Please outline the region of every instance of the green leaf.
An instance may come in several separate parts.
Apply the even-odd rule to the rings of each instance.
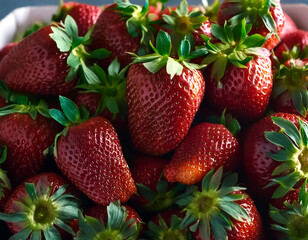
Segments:
[[[224,226],[219,217],[220,216],[215,215],[214,216],[210,218],[211,227],[213,232],[214,237],[215,239],[219,239],[224,240],[222,239],[227,239],[227,234],[225,230]]]
[[[86,63],[81,62],[82,69],[83,73],[83,75],[87,83],[92,84],[100,84],[100,81],[96,74],[88,67],[84,64]]]
[[[166,68],[167,73],[170,75],[170,79],[172,79],[175,75],[179,75],[181,74],[183,70],[183,66],[172,58],[168,58]]]
[[[30,198],[34,200],[37,199],[35,188],[35,185],[32,183],[25,183],[25,188],[27,193],[30,197]]]
[[[247,220],[250,220],[250,217],[246,209],[245,209],[241,206],[236,203],[227,201],[220,201],[219,203],[219,207],[229,215],[233,217],[235,219],[239,221],[243,222]]]
[[[284,118],[280,117],[271,117],[272,121],[284,131],[286,135],[292,139],[297,145],[298,149],[301,145],[301,136],[295,124],[288,120]]]
[[[159,58],[158,58],[150,62],[147,62],[143,63],[144,67],[150,71],[150,72],[154,74],[155,73],[159,71],[159,70],[165,66],[168,60],[168,58],[161,57]]]
[[[250,36],[249,36],[243,41],[243,45],[244,45],[249,48],[254,47],[261,47],[264,43],[264,37],[259,34],[255,34]]]
[[[138,21],[138,19],[131,17],[133,18],[131,18],[126,21],[126,25],[128,33],[133,37],[135,38],[138,37],[139,33],[139,29],[140,29]]]
[[[4,146],[0,145],[0,164],[4,163],[5,159],[6,161],[7,155],[7,146]]]
[[[218,87],[221,88],[221,84],[220,81],[223,76],[224,76],[228,61],[228,58],[226,57],[218,57],[214,63],[212,69],[211,78],[214,78],[215,75],[218,83]]]
[[[107,208],[107,212],[108,216],[107,226],[108,226],[112,229],[116,229],[118,226],[123,220],[123,210],[120,206],[115,204],[116,203],[111,202]]]
[[[273,33],[277,33],[276,25],[274,20],[270,12],[269,12],[266,14],[261,16],[262,19],[264,24],[265,24],[266,28],[270,31],[269,32]]]
[[[110,112],[115,114],[119,112],[119,110],[117,102],[114,97],[108,97],[107,100],[107,107]]]
[[[30,227],[26,227],[24,228],[20,231],[11,237],[10,240],[24,240],[28,239],[29,235],[31,234],[32,230]]]
[[[290,158],[291,160],[294,154],[293,153],[283,149],[280,150],[276,153],[265,153],[273,159],[277,161],[281,161],[282,162],[286,161],[290,161]]]
[[[305,195],[307,195],[307,187],[306,189],[307,182],[307,178],[305,178],[305,180],[300,190],[298,195],[299,203],[303,201],[305,199]]]
[[[293,142],[287,136],[282,133],[278,132],[273,132],[273,131],[271,132],[265,132],[265,138],[270,142],[285,149],[290,152],[294,153],[297,152],[298,149],[294,146]]]
[[[33,230],[33,232],[32,232],[30,240],[41,240],[42,235],[41,230]]]
[[[210,239],[211,233],[210,222],[207,216],[206,218],[202,218],[199,224],[199,234],[200,236],[204,236],[205,238],[203,239]]]
[[[69,120],[68,119],[64,114],[64,113],[57,109],[51,109],[50,108],[49,113],[53,119],[54,119],[62,125],[65,126],[69,126],[70,124]]]
[[[120,70],[120,65],[119,61],[115,58],[108,67],[108,75],[113,76],[117,76],[119,74]]]
[[[111,52],[104,48],[99,48],[101,49],[97,49],[93,51],[90,53],[91,57],[93,57],[95,59],[99,59],[108,58],[106,57],[110,56]]]
[[[181,41],[180,45],[179,52],[178,54],[180,59],[185,59],[190,55],[191,49],[190,42],[186,39],[185,39]]]
[[[25,221],[26,217],[26,213],[23,212],[9,213],[8,214],[0,212],[0,219],[7,222],[21,222]]]
[[[75,234],[75,233],[70,226],[69,226],[63,221],[57,218],[56,220],[55,218],[55,222],[54,224],[64,230],[70,234],[74,236]]]
[[[209,171],[204,177],[202,181],[202,191],[204,191],[208,192],[210,189],[210,182],[212,178],[214,171],[213,169]]]
[[[165,32],[161,30],[160,30],[157,36],[156,43],[156,48],[158,52],[161,56],[169,56],[171,52],[171,39],[169,35]]]
[[[71,100],[63,96],[59,96],[59,99],[61,107],[64,113],[67,118],[68,119],[73,123],[77,123],[80,118],[80,114],[78,106]]]
[[[55,227],[52,226],[50,227],[49,228],[44,230],[43,232],[44,232],[45,239],[48,240],[61,240],[61,236],[58,231]]]
[[[65,29],[67,33],[73,40],[77,38],[78,38],[78,27],[74,19],[69,15],[67,15],[64,22],[65,28]]]
[[[216,24],[212,24],[211,27],[211,33],[212,31],[213,36],[217,38],[223,42],[228,42],[228,39],[223,28],[220,25]]]
[[[218,188],[221,182],[223,171],[223,167],[220,167],[213,175],[210,182],[210,189],[214,191],[216,191]]]
[[[71,50],[72,44],[72,39],[62,30],[57,27],[53,26],[52,25],[51,30],[54,32],[50,34],[50,36],[56,43],[58,49],[62,52],[67,52]]]

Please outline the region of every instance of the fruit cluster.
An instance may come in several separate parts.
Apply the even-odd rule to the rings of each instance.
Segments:
[[[290,17],[282,10],[279,0],[235,0],[215,1],[212,5],[200,7],[191,6],[184,0],[176,7],[166,7],[166,0],[145,0],[144,6],[132,4],[126,1],[100,7],[73,2],[61,3],[50,23],[36,23],[14,42],[0,50],[0,215],[1,239],[31,239],[120,240],[149,239],[161,240],[210,239],[223,240],[308,239],[308,90],[308,32],[298,29]]]

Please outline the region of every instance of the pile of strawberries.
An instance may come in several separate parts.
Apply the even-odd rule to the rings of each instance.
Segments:
[[[0,50],[0,239],[45,240],[71,239],[80,240],[120,240],[149,239],[161,240],[210,239],[223,240],[308,239],[308,90],[308,32],[298,29],[290,17],[283,12],[279,0],[235,0],[215,1],[211,6],[199,7],[189,6],[186,0],[182,0],[179,6],[166,8],[166,1],[146,0],[143,7],[125,1],[101,7],[72,2],[60,3],[59,10],[53,17],[52,24],[41,23],[30,26],[18,42],[11,43]]]

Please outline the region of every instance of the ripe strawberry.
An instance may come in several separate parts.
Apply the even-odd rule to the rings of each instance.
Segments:
[[[94,205],[85,211],[85,215],[98,219],[103,223],[107,223],[108,221],[108,206],[98,205]],[[137,212],[131,207],[127,205],[120,206],[122,207],[120,208],[125,209],[127,215],[126,220],[127,221],[132,220],[130,219],[134,220],[133,222],[137,224],[141,224],[142,222],[142,220]]]
[[[14,42],[10,43],[4,46],[0,51],[0,63],[1,61],[8,52],[18,44],[17,42]]]
[[[11,188],[11,186],[9,178],[7,176],[7,172],[5,171],[1,168],[1,164],[3,164],[6,159],[7,155],[7,147],[5,146],[1,146],[0,144],[0,212],[3,211],[4,206],[9,196]]]
[[[195,7],[189,7],[186,0],[182,0],[179,7],[171,10],[167,9],[163,12],[167,13],[162,15],[163,20],[168,24],[164,27],[171,31],[171,36],[173,40],[173,44],[179,44],[182,38],[185,37],[190,40],[192,47],[198,46],[203,44],[203,41],[200,35],[203,34],[209,37],[212,37],[211,30],[211,23],[201,10]]]
[[[73,2],[64,4],[60,2],[58,13],[54,16],[53,17],[53,21],[59,22],[64,20],[67,15],[69,15],[75,20],[78,27],[79,33],[80,36],[84,36],[96,22],[99,16],[102,12],[101,8],[97,6],[88,4],[76,3]]]
[[[228,170],[236,170],[240,159],[240,146],[238,141],[228,129],[222,124],[210,123],[204,122],[206,123],[200,123],[192,128],[190,130],[187,135],[175,151],[171,161],[166,166],[164,172],[165,179],[170,182],[179,182],[188,185],[194,184],[200,182],[209,171],[213,169],[217,169],[222,166]]]
[[[111,124],[104,117],[95,117],[87,120],[88,114],[83,108],[81,113],[75,103],[68,99],[60,96],[60,102],[63,112],[56,109],[51,109],[50,113],[53,118],[60,123],[65,126],[64,130],[57,138],[54,151],[55,161],[62,172],[71,182],[91,199],[98,204],[107,205],[111,202],[119,200],[125,203],[136,191],[136,187],[133,180],[128,166],[124,158],[117,134]]]
[[[277,239],[292,239],[299,240],[308,238],[308,234],[307,227],[308,227],[307,214],[308,207],[307,200],[308,196],[307,187],[307,179],[301,188],[288,193],[285,197],[280,200],[280,206],[283,201],[284,206],[280,207],[274,207],[272,204],[270,207],[270,215],[274,222],[271,227],[276,231],[274,233]]]
[[[218,22],[220,25],[224,25],[225,21],[229,21],[233,25],[235,25],[242,21],[245,18],[248,24],[252,24],[251,34],[257,33],[264,37],[265,37],[270,33],[272,34],[269,38],[264,44],[263,47],[272,50],[279,42],[279,37],[284,27],[285,21],[285,16],[282,9],[280,4],[280,0],[273,0],[265,1],[261,0],[253,1],[242,0],[236,1],[230,1],[224,0],[220,6],[218,14]]]
[[[149,19],[148,11],[149,7],[147,0],[143,8],[138,5],[122,2],[124,3],[119,2],[105,8],[103,12],[99,17],[91,35],[92,42],[89,49],[93,50],[104,47],[111,52],[111,55],[100,63],[103,67],[107,67],[111,63],[113,59],[117,58],[123,68],[125,66],[132,62],[132,57],[127,53],[130,52],[137,53],[142,44],[147,45],[150,40],[152,40],[152,29],[150,25],[151,19]]]
[[[126,207],[120,206],[120,204],[111,202],[107,208],[107,212],[108,218],[106,222],[101,221],[104,219],[99,219],[88,216],[84,217],[80,212],[79,217],[79,230],[75,239],[84,240],[107,239],[135,240],[138,239],[140,228],[140,223],[133,219],[129,219],[129,214]]]
[[[190,186],[187,191],[178,202],[180,206],[186,213],[185,220],[181,223],[181,230],[188,226],[196,239],[225,239],[240,240],[248,239],[259,240],[264,239],[263,236],[264,232],[261,219],[252,199],[248,195],[245,191],[245,188],[236,186],[235,185],[237,181],[237,174],[230,174],[225,176],[222,183],[222,167],[215,172],[212,170],[205,176],[202,182],[201,190],[199,191],[197,186]]]
[[[12,193],[7,201],[4,211],[6,213],[0,213],[0,219],[6,221],[11,231],[15,234],[13,238],[18,239],[28,239],[32,238],[41,239],[42,235],[46,239],[62,239],[69,239],[68,234],[76,235],[69,225],[71,220],[78,218],[79,205],[77,199],[70,193],[73,193],[75,189],[67,186],[68,182],[62,177],[55,173],[42,173],[28,179],[17,187]]]
[[[46,155],[44,151],[53,144],[54,139],[59,129],[59,125],[50,118],[47,107],[45,102],[37,99],[16,94],[8,90],[1,81],[0,91],[0,95],[4,96],[10,104],[0,109],[0,145],[7,146],[7,159],[4,165],[13,184],[14,185],[18,184],[23,180],[37,174],[42,171],[45,164]]]
[[[308,103],[308,99],[306,83],[308,79],[308,58],[302,59],[293,59],[289,60],[280,66],[277,72],[274,77],[274,83],[272,95],[274,111],[278,112],[282,112],[295,114],[300,115],[304,118],[307,118]]]
[[[281,32],[280,37],[282,39],[283,39],[288,35],[291,33],[292,33],[298,30],[298,29],[295,23],[291,17],[285,12],[283,12],[285,17],[285,24]]]
[[[203,39],[206,41],[206,49],[211,53],[204,58],[203,63],[208,65],[205,70],[204,74],[207,84],[205,95],[212,107],[221,112],[225,109],[235,117],[241,120],[252,121],[257,119],[263,116],[268,105],[272,88],[272,75],[271,62],[269,57],[269,53],[266,49],[261,47],[264,42],[264,38],[257,34],[246,36],[251,26],[246,24],[244,19],[240,24],[233,27],[226,25],[222,27],[216,24],[212,24],[212,33],[217,43],[213,44],[208,37]]]
[[[277,113],[262,119],[250,128],[244,141],[243,162],[244,172],[246,176],[246,181],[251,192],[258,197],[269,199],[272,195],[272,198],[282,198],[292,187],[296,187],[298,182],[305,178],[307,170],[306,156],[307,148],[306,140],[308,132],[306,133],[307,122],[295,115],[284,113]],[[270,187],[278,183],[278,187]]]
[[[127,113],[126,88],[126,79],[125,75],[127,68],[125,68],[120,71],[120,65],[116,58],[108,67],[108,74],[102,69],[97,65],[94,66],[94,73],[97,75],[99,82],[94,82],[90,84],[84,84],[78,86],[80,90],[76,97],[76,103],[78,107],[84,106],[89,111],[91,116],[95,115],[99,115],[104,117],[110,121],[116,129],[118,134],[123,136],[124,134],[128,134]]]
[[[186,60],[195,56],[199,57],[198,53],[189,53],[190,45],[188,40],[182,40],[179,50],[179,61],[169,57],[171,50],[171,38],[166,32],[160,31],[157,37],[156,43],[155,54],[141,57],[136,57],[133,64],[129,69],[127,79],[128,123],[132,141],[135,147],[139,150],[146,153],[154,155],[162,155],[171,151],[180,143],[187,133],[203,97],[205,85],[201,71],[194,69],[197,65],[191,64]],[[204,53],[202,49],[201,53]]]
[[[303,30],[297,30],[297,31],[290,33],[282,39],[281,43],[276,48],[274,53],[277,58],[279,62],[284,63],[291,58],[299,58],[304,59],[302,58],[308,57],[307,54],[307,50],[304,50],[307,48],[308,44],[308,32]],[[295,45],[298,49],[292,50]],[[293,52],[297,52],[295,56],[294,57]]]

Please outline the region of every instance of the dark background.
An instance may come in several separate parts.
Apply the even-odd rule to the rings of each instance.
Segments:
[[[14,9],[20,7],[24,6],[45,5],[58,5],[59,1],[60,0],[0,0],[0,19],[1,19]],[[95,5],[103,5],[109,3],[113,3],[113,0],[65,0],[66,2],[71,1],[87,3]],[[281,3],[304,3],[308,4],[308,0],[281,0]],[[188,4],[196,5],[201,3],[201,0],[188,0]],[[170,0],[169,3],[171,5],[178,5],[180,2],[180,0]],[[133,0],[130,2],[142,4],[145,1],[141,0]],[[213,0],[207,0],[210,4]]]

